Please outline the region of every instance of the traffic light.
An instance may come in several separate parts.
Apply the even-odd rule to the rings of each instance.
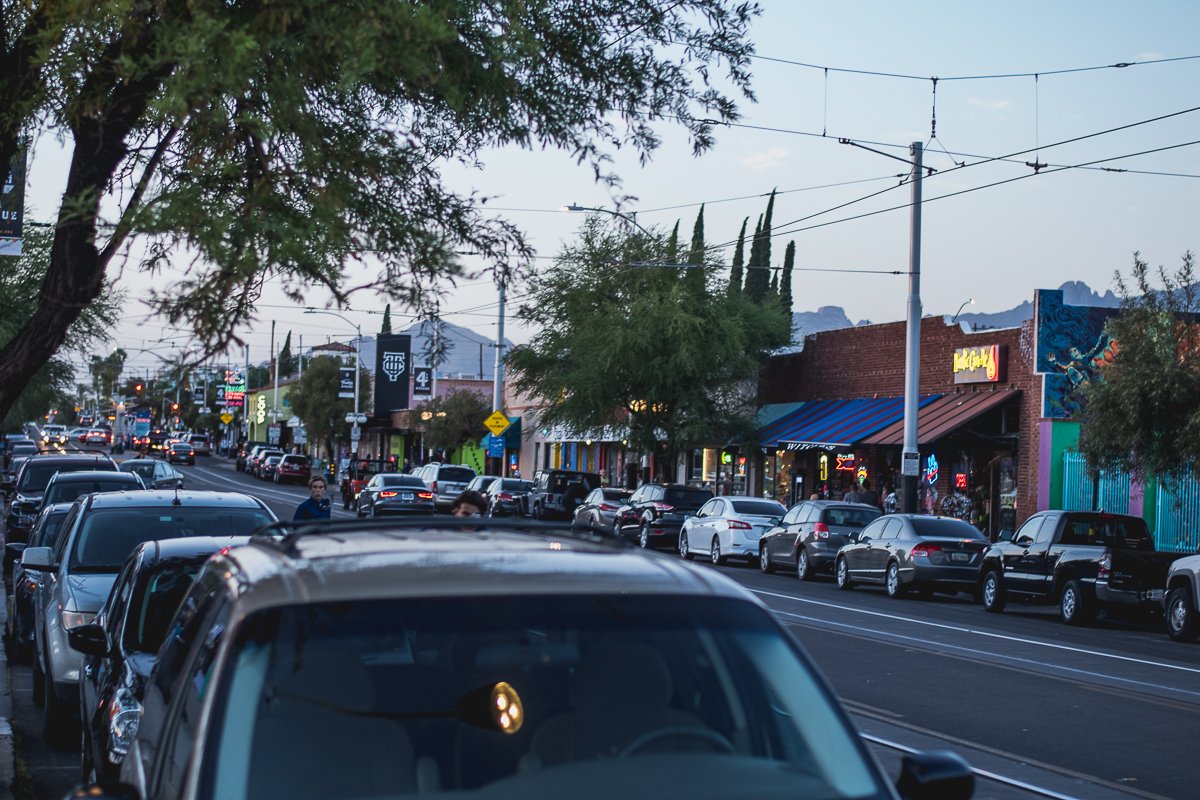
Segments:
[[[171,411],[176,413],[179,409],[179,404],[177,403],[172,403],[171,406]]]
[[[143,384],[139,382],[135,384],[135,393],[140,395],[144,388]]]

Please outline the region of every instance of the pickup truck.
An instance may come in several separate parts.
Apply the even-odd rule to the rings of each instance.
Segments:
[[[1100,609],[1121,608],[1155,610],[1161,607],[1169,567],[1184,554],[1156,552],[1146,524],[1140,517],[1099,512],[1065,511],[1042,511],[1030,517],[1009,540],[996,543],[986,551],[982,560],[978,596],[986,611],[999,613],[1010,597],[1058,604],[1061,618],[1068,625],[1088,624]]]
[[[1176,641],[1195,641],[1200,635],[1200,554],[1179,558],[1171,565],[1167,578],[1164,605],[1168,635]]]

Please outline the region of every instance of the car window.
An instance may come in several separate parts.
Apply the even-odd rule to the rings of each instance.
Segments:
[[[627,501],[629,495],[628,491],[621,489],[601,489],[600,494],[601,500],[606,500],[610,501],[623,502]]]
[[[584,502],[587,504],[599,504],[603,499],[603,492],[600,490],[595,490],[586,497]]]
[[[863,528],[873,520],[881,516],[881,511],[869,508],[841,507],[834,506],[825,508],[821,514],[821,520],[830,526],[849,527],[859,529]]]
[[[85,462],[31,463],[27,464],[22,473],[18,487],[18,491],[32,492],[44,490],[54,474],[74,471],[115,469],[110,462],[98,460]]]
[[[389,474],[376,477],[380,478],[377,486],[400,486],[419,487],[424,488],[424,482],[415,476],[402,474]]]
[[[67,515],[68,511],[57,511],[50,513],[44,513],[37,527],[31,534],[29,547],[43,546],[53,546],[57,533],[61,529],[62,523]]]
[[[474,470],[467,467],[449,466],[442,466],[437,473],[437,478],[439,482],[443,481],[456,482],[468,482],[476,476]]]
[[[900,520],[893,517],[886,519],[884,528],[879,538],[886,540],[893,540],[897,538],[902,527]]]
[[[1133,549],[1153,549],[1153,543],[1145,523],[1142,519],[1133,517],[1120,517],[1101,514],[1069,514],[1066,519],[1066,523],[1060,540],[1063,544],[1074,545],[1096,545],[1115,546]]]
[[[707,517],[715,514],[715,511],[718,506],[718,502],[715,500],[711,500],[700,508],[697,513],[696,517]]]
[[[698,507],[712,497],[712,492],[704,489],[698,489],[678,487],[667,487],[664,492],[663,501],[671,506]]]
[[[886,526],[887,522],[891,519],[881,518],[874,521],[863,529],[861,535],[864,538],[869,538],[873,540],[880,538]]]
[[[203,558],[173,560],[146,571],[139,579],[132,597],[124,635],[124,643],[132,651],[156,654],[166,638],[170,624],[184,597],[192,585],[194,576],[203,564]]]
[[[81,509],[81,503],[77,501],[68,513],[55,537],[54,548],[54,563],[61,563],[64,559],[67,543],[78,519]]]
[[[1035,541],[1036,544],[1049,544],[1053,538],[1055,532],[1057,528],[1057,524],[1059,517],[1052,515],[1047,515],[1044,522],[1038,530]]]
[[[915,534],[919,537],[946,537],[983,540],[988,538],[975,527],[961,520],[950,518],[928,517],[917,516],[910,519],[909,523]]]
[[[647,494],[647,490],[646,487],[640,487],[630,496],[630,503],[634,504],[642,502],[645,498]]]
[[[1039,530],[1046,518],[1045,516],[1035,516],[1026,521],[1018,530],[1013,537],[1013,544],[1025,543],[1026,544],[1034,542],[1038,535]]]
[[[755,516],[770,516],[774,517],[781,516],[784,512],[783,506],[775,502],[764,500],[732,500],[728,502],[733,506],[734,513]]]
[[[793,506],[785,513],[782,519],[782,524],[788,525],[797,524],[801,519],[807,509],[807,503],[801,503]]]
[[[504,491],[514,492],[529,491],[533,488],[533,481],[514,479],[504,479],[500,488]]]
[[[56,482],[49,486],[43,500],[45,505],[72,502],[80,496],[90,493],[97,493],[134,490],[142,488],[135,478],[130,480],[99,480],[80,481],[72,480]]]
[[[77,572],[116,572],[134,548],[142,542],[191,536],[228,536],[247,535],[256,528],[273,521],[269,514],[261,509],[241,508],[218,508],[198,506],[166,506],[159,508],[127,508],[94,510],[83,519],[71,550],[70,569]]]

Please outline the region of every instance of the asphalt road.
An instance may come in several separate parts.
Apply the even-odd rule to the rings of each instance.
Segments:
[[[1200,724],[1200,646],[1172,643],[1155,620],[1103,620],[1088,628],[1069,628],[1058,621],[1056,609],[1010,604],[1004,615],[989,615],[965,596],[893,600],[874,587],[842,592],[828,579],[803,584],[787,574],[764,575],[751,565],[718,568],[756,594],[796,636],[828,678],[889,774],[896,775],[904,749],[952,749],[982,772],[974,797],[985,800],[1038,797],[1188,799],[1200,796],[1200,762],[1192,760]],[[28,667],[13,667],[14,725],[21,737],[18,753],[31,765],[37,797],[60,797],[76,782],[73,755],[46,750],[40,743],[40,711],[30,703]],[[244,490],[260,497],[283,519],[307,496],[307,488],[260,482],[233,470],[231,461],[214,456],[183,468],[189,489]],[[351,519],[334,492],[334,519]]]

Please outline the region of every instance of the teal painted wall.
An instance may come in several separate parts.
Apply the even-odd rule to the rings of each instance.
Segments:
[[[1050,509],[1060,509],[1064,506],[1062,500],[1063,484],[1063,454],[1068,451],[1076,450],[1078,446],[1080,425],[1076,422],[1062,421],[1054,421],[1051,426],[1050,479],[1048,500]]]

